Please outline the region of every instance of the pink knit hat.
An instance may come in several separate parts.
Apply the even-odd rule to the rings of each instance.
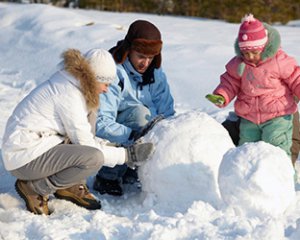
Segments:
[[[267,42],[268,38],[267,35],[267,31],[259,20],[255,19],[252,14],[248,14],[250,15],[246,15],[242,20],[242,23],[239,30],[238,39],[238,44],[241,51],[250,50],[262,50],[265,46]]]

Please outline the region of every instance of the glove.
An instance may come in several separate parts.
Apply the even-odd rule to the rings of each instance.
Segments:
[[[160,114],[161,115],[158,115],[149,122],[139,131],[133,130],[130,135],[129,140],[133,140],[135,141],[144,136],[153,128],[155,124],[164,119],[164,116]]]
[[[135,169],[135,167],[140,166],[147,160],[154,151],[154,147],[153,143],[138,143],[140,144],[135,144],[126,148],[127,152],[127,159],[125,162],[129,168]]]
[[[130,133],[129,140],[137,141],[136,140],[138,139],[142,136],[140,131],[132,130],[131,135]]]
[[[207,94],[205,97],[211,102],[217,105],[223,105],[225,102],[225,98],[223,96],[219,95],[211,94]]]

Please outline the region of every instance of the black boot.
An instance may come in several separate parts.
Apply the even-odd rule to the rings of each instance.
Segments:
[[[133,169],[132,169],[128,167],[125,173],[122,177],[122,180],[123,184],[133,184],[137,182],[139,182],[138,174],[137,172],[137,168]]]
[[[119,180],[110,180],[102,178],[96,175],[95,180],[93,185],[93,189],[97,191],[101,194],[107,194],[115,196],[122,196],[123,194],[123,190],[121,186],[121,184]]]

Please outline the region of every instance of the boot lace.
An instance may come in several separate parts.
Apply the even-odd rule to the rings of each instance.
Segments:
[[[80,185],[79,186],[80,196],[83,197],[89,195],[90,193],[86,185],[84,184]]]
[[[40,202],[39,206],[45,208],[43,207],[47,207],[47,204],[49,200],[47,196],[43,196],[39,195],[38,196],[37,198]]]

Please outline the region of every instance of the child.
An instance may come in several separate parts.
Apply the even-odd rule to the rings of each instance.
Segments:
[[[274,28],[254,18],[251,13],[243,19],[235,45],[236,56],[226,65],[226,72],[221,75],[221,81],[219,85],[213,93],[205,96],[211,101],[219,107],[224,107],[228,105],[233,98],[237,97],[234,106],[235,112],[241,119],[240,126],[239,145],[248,142],[256,142],[261,140],[271,144],[282,148],[290,157],[291,154],[293,113],[297,112],[297,104],[295,103],[293,95],[300,97],[300,68],[297,64],[294,58],[287,55],[280,47],[280,35]]]

